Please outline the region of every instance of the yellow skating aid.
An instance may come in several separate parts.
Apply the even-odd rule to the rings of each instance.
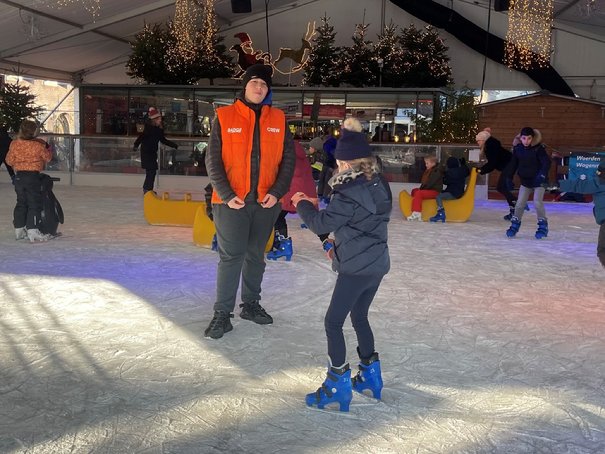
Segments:
[[[477,180],[477,170],[473,168],[470,175],[465,192],[461,198],[453,200],[444,200],[443,204],[446,216],[446,222],[466,222],[470,217],[474,208],[476,180]],[[412,214],[412,197],[406,190],[402,190],[399,195],[399,204],[402,213],[405,219]],[[437,205],[435,199],[423,200],[422,207],[422,220],[427,221],[437,213]]]
[[[164,191],[160,197],[151,190],[144,195],[144,215],[147,222],[152,225],[183,226],[193,226],[197,209],[201,207],[202,211],[205,210],[205,202],[200,200],[192,200],[191,193],[185,193],[181,199],[170,198],[170,194]]]

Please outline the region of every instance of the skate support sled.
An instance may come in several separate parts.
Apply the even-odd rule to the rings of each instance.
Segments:
[[[194,217],[193,230],[193,241],[195,245],[203,247],[211,247],[213,237],[216,232],[215,226],[206,213],[205,205],[198,207]],[[272,232],[265,247],[265,252],[269,252],[272,248],[274,237]]]
[[[184,193],[183,198],[179,199],[170,198],[170,194],[164,191],[160,197],[151,190],[144,195],[144,215],[147,222],[152,225],[181,226],[193,226],[197,210],[201,207],[205,211],[205,201],[192,200],[191,193]]]
[[[452,200],[444,200],[443,204],[446,216],[446,222],[466,222],[472,214],[474,207],[477,172],[476,168],[472,168],[466,190],[461,198]],[[402,213],[405,219],[412,214],[412,197],[406,190],[402,190],[399,195],[399,204]],[[437,212],[437,204],[435,199],[428,199],[422,201],[422,221],[429,221],[430,217],[435,216]]]

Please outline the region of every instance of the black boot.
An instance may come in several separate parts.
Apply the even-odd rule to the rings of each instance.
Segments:
[[[230,319],[234,315],[225,311],[215,311],[214,316],[209,325],[204,332],[204,336],[216,339],[223,337],[224,333],[230,332],[233,328]]]
[[[252,302],[240,304],[242,310],[240,314],[241,318],[252,321],[258,324],[273,324],[273,319],[262,307],[257,300]]]

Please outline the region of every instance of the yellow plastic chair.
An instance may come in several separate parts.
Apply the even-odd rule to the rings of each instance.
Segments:
[[[200,207],[205,210],[205,201],[193,201],[190,193],[185,193],[182,199],[171,199],[169,192],[164,192],[161,197],[156,194],[151,190],[144,195],[144,215],[147,222],[152,225],[183,226],[193,226],[196,212]]]
[[[446,222],[466,222],[472,214],[474,207],[476,182],[477,178],[477,172],[476,168],[472,168],[466,190],[461,198],[453,200],[444,200],[443,204],[446,216]],[[402,213],[405,219],[412,214],[412,197],[406,190],[402,190],[399,195],[399,204]],[[422,207],[422,220],[427,221],[437,213],[437,205],[435,199],[423,200]]]

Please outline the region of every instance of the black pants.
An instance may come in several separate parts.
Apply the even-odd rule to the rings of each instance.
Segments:
[[[158,169],[145,169],[146,171],[146,175],[143,186],[144,191],[150,191],[154,189],[154,184],[156,176],[157,170]]]
[[[328,346],[328,355],[333,366],[339,367],[346,363],[346,346],[343,333],[343,327],[346,317],[350,313],[351,321],[357,337],[359,353],[362,358],[369,358],[374,351],[374,336],[368,320],[368,311],[382,280],[383,276],[364,276],[339,274],[335,285],[330,304],[324,320]]]
[[[517,198],[513,195],[511,191],[514,187],[513,183],[512,178],[508,177],[508,172],[501,171],[496,186],[496,190],[505,197],[508,203],[509,207],[514,207],[516,203]]]
[[[15,228],[25,227],[28,229],[38,229],[41,220],[42,200],[40,177],[39,171],[18,171],[15,176],[14,185],[15,191],[17,195],[17,202],[14,211],[14,218],[13,223]]]

